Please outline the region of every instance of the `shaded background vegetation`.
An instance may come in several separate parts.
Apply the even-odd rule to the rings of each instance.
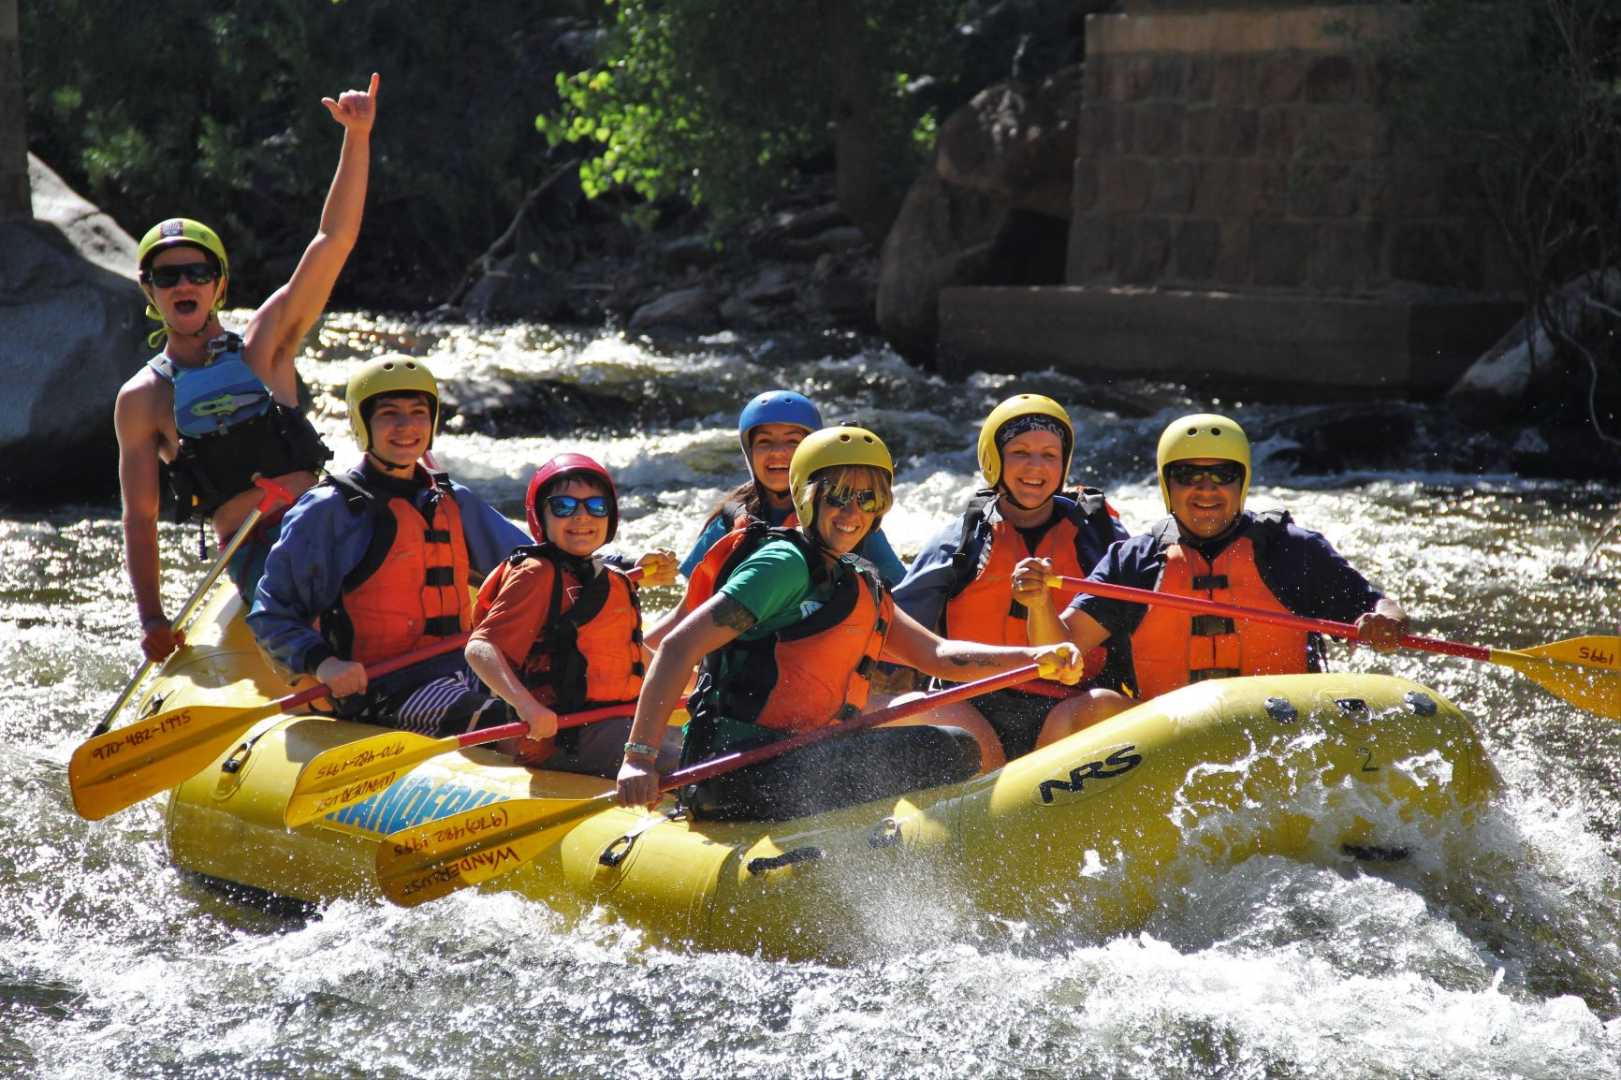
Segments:
[[[253,5],[187,0],[135,7],[106,0],[53,0],[23,5],[21,27],[31,149],[136,236],[157,219],[181,213],[208,221],[224,232],[238,269],[239,301],[262,296],[285,278],[314,227],[336,159],[339,134],[318,99],[383,74],[367,222],[336,300],[371,307],[428,307],[453,291],[467,265],[503,232],[527,193],[569,159],[586,158],[585,185],[600,198],[594,213],[650,219],[700,202],[726,220],[751,212],[806,171],[829,171],[836,159],[838,95],[853,86],[873,93],[874,175],[895,200],[921,161],[933,120],[1008,72],[1013,58],[1075,47],[1061,32],[1031,34],[1075,6],[1046,0],[923,3],[863,0],[483,0],[473,8],[402,0],[271,0]],[[836,34],[829,20],[853,16]]]

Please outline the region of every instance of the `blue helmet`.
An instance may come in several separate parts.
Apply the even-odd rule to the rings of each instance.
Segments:
[[[818,407],[803,395],[793,391],[777,389],[764,392],[753,398],[740,412],[738,424],[738,433],[746,464],[752,472],[752,462],[750,458],[749,434],[755,428],[764,424],[781,423],[803,428],[808,432],[819,430],[824,425]]]

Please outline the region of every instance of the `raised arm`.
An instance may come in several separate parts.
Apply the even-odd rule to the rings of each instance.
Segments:
[[[322,103],[345,131],[339,161],[322,213],[318,231],[306,249],[290,279],[255,312],[245,336],[246,359],[274,391],[284,398],[296,391],[291,363],[298,345],[324,309],[333,286],[359,235],[368,182],[370,158],[369,142],[376,111],[379,76],[373,72],[367,91],[346,90],[337,99],[323,98]]]

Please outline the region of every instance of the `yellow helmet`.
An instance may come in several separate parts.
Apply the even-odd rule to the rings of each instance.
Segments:
[[[1052,398],[1043,395],[1024,393],[1015,395],[996,406],[982,424],[978,441],[978,458],[981,471],[989,487],[996,488],[1002,476],[1002,456],[997,436],[1006,424],[1020,417],[1029,416],[1046,417],[1056,422],[1062,429],[1061,437],[1063,444],[1063,472],[1060,482],[1060,488],[1067,481],[1074,448],[1074,428],[1069,416],[1064,408]]]
[[[423,362],[407,357],[395,355],[373,359],[355,370],[348,381],[345,398],[349,418],[356,441],[363,452],[369,450],[370,442],[368,418],[363,415],[365,402],[379,396],[414,392],[426,394],[430,399],[432,415],[432,428],[429,439],[430,449],[438,428],[440,409],[436,379]]]
[[[149,229],[137,245],[137,270],[144,285],[150,261],[158,252],[170,247],[183,245],[196,247],[207,252],[218,261],[222,281],[211,310],[217,312],[223,307],[229,284],[229,262],[225,247],[215,231],[201,222],[186,218],[172,218],[160,222]],[[164,321],[161,314],[150,301],[145,312],[148,318],[160,322]],[[167,327],[152,334],[153,339],[160,339],[167,331]]]
[[[817,472],[827,468],[845,466],[868,466],[884,472],[893,480],[894,470],[891,456],[880,438],[866,429],[852,426],[833,426],[813,432],[798,444],[790,463],[789,486],[798,520],[802,528],[809,528],[814,520],[815,503],[810,486],[811,480]]]
[[[1166,508],[1170,510],[1170,497],[1164,474],[1165,465],[1181,460],[1208,458],[1235,461],[1244,467],[1238,506],[1244,507],[1252,472],[1250,444],[1242,428],[1230,418],[1216,414],[1203,413],[1181,417],[1167,426],[1158,443],[1156,473]]]

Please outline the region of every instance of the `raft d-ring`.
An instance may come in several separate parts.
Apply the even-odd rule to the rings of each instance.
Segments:
[[[878,849],[899,846],[902,842],[902,832],[900,823],[894,817],[888,817],[874,826],[868,837],[869,848]]]
[[[239,744],[221,764],[221,772],[228,774],[237,774],[244,767],[252,752],[255,740],[249,739]]]
[[[157,714],[161,709],[167,695],[155,694],[149,701],[147,709],[143,715],[149,717]]]
[[[1286,698],[1274,696],[1266,699],[1264,705],[1265,709],[1269,716],[1277,722],[1283,724],[1296,722],[1299,718],[1298,709]]]
[[[1404,696],[1404,701],[1413,711],[1416,715],[1426,717],[1436,715],[1439,707],[1435,700],[1427,694],[1417,691],[1409,691]]]
[[[673,821],[685,816],[685,809],[679,807],[665,813],[647,817],[626,833],[612,841],[601,853],[598,858],[599,865],[612,868],[621,864],[629,855],[640,835],[656,825],[669,821]]]
[[[747,864],[746,869],[752,875],[758,875],[804,862],[819,861],[825,857],[823,850],[812,845],[793,849],[773,857],[755,858]]]

